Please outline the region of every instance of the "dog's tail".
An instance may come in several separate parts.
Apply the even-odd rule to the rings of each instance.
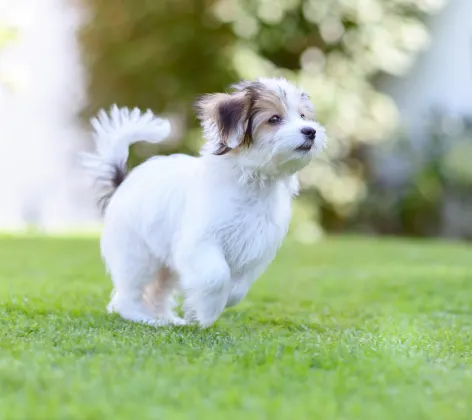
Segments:
[[[108,115],[103,109],[98,113],[97,117],[92,119],[91,123],[94,129],[95,153],[82,153],[80,157],[81,163],[91,176],[98,190],[98,204],[104,212],[111,197],[127,175],[127,162],[130,145],[138,141],[145,141],[153,143],[159,143],[169,136],[171,129],[169,121],[157,117],[149,110],[143,113],[135,107],[131,112],[128,108],[119,108],[114,104]]]

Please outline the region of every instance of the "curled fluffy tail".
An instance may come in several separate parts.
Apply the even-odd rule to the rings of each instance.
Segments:
[[[118,108],[115,104],[108,115],[103,109],[99,112],[97,117],[92,119],[91,123],[94,129],[94,137],[96,149],[94,153],[82,153],[81,158],[82,166],[89,172],[98,190],[98,205],[104,210],[113,194],[126,177],[127,171],[127,162],[130,145],[138,141],[145,141],[153,143],[159,143],[169,136],[171,130],[169,121],[157,117],[149,110],[143,113],[135,107],[131,112],[128,108]]]

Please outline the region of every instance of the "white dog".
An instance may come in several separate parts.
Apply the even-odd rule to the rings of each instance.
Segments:
[[[231,94],[222,93],[203,96],[196,105],[206,141],[199,158],[182,155],[153,157],[127,174],[126,165],[129,145],[140,140],[158,143],[170,134],[170,122],[158,118],[149,111],[143,114],[137,109],[131,110],[113,107],[109,116],[103,111],[92,122],[95,132],[96,152],[85,156],[83,162],[100,187],[100,201],[105,211],[104,229],[101,240],[101,252],[114,285],[114,291],[108,310],[119,314],[125,319],[153,325],[182,324],[195,321],[205,328],[215,322],[225,308],[238,304],[246,295],[251,285],[272,261],[287,232],[291,216],[291,199],[298,191],[297,172],[308,164],[315,153],[325,146],[325,131],[314,119],[314,108],[308,96],[284,79],[260,79],[254,82],[243,82],[234,86]],[[184,298],[184,320],[174,313],[173,296],[175,291],[182,291]]]

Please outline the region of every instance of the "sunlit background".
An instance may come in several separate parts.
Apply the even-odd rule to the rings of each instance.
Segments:
[[[300,241],[314,242],[328,232],[343,232],[472,238],[472,1],[466,0],[0,0],[0,231],[80,232],[98,229],[100,221],[87,180],[76,165],[76,152],[91,147],[87,121],[98,109],[115,103],[152,109],[171,118],[175,130],[171,139],[158,147],[139,143],[133,148],[130,164],[135,165],[154,153],[197,152],[202,138],[191,107],[195,97],[202,93],[223,90],[229,84],[242,78],[281,75],[301,84],[314,100],[319,120],[326,126],[329,137],[329,149],[301,174],[304,193],[296,203],[291,234]]]

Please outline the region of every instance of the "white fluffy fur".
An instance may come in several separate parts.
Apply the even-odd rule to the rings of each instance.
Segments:
[[[218,142],[218,132],[206,126],[207,143],[200,157],[180,155],[154,157],[134,169],[112,195],[106,210],[101,245],[102,255],[114,285],[114,292],[108,310],[117,312],[125,319],[154,325],[179,324],[195,321],[204,327],[212,324],[226,307],[236,305],[245,297],[251,285],[273,259],[286,234],[291,216],[291,201],[298,188],[296,172],[308,164],[315,152],[324,146],[324,130],[315,121],[304,121],[296,110],[301,92],[288,82],[278,79],[266,79],[262,81],[268,89],[283,89],[288,96],[287,117],[276,134],[269,138],[267,134],[254,137],[254,143],[247,149],[217,157],[211,153],[212,145]],[[148,113],[142,114],[138,111],[118,110],[115,106],[108,117],[103,111],[93,122],[97,147],[96,153],[85,157],[84,163],[106,191],[112,189],[112,168],[123,165],[127,158],[129,144],[139,140],[159,142],[169,134],[169,123]],[[299,129],[306,126],[316,128],[317,134],[313,149],[306,154],[294,149],[305,140]],[[176,290],[184,294],[184,320],[174,313],[172,296]]]

